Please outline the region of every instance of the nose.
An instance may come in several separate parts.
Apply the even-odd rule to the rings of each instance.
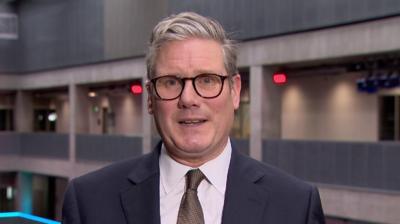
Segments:
[[[179,108],[187,108],[198,107],[199,105],[200,96],[197,94],[192,83],[192,80],[185,80],[185,84],[183,88],[182,92],[179,98],[178,105]]]

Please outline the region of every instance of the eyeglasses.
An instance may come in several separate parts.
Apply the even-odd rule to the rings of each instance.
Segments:
[[[202,97],[208,99],[214,98],[218,97],[221,93],[224,85],[224,80],[229,76],[225,76],[214,74],[210,74],[206,73],[204,74],[200,74],[194,77],[190,78],[181,78],[173,75],[169,75],[157,77],[150,80],[154,87],[157,95],[161,100],[173,100],[178,98],[182,93],[185,86],[186,80],[191,80],[194,89],[197,94]]]

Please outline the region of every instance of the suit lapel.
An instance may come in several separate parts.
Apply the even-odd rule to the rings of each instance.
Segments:
[[[266,189],[256,183],[263,178],[264,173],[260,172],[252,160],[240,154],[233,148],[228,177],[222,219],[222,224],[228,224],[233,223],[238,224],[259,223],[267,207],[267,196]],[[161,143],[159,144],[153,152],[147,155],[136,163],[128,177],[130,184],[128,188],[121,191],[121,203],[127,220],[129,224],[136,224],[140,223],[153,224],[160,224],[159,184],[159,156]]]
[[[153,152],[147,155],[136,164],[128,178],[131,184],[128,188],[120,192],[122,206],[127,220],[129,224],[139,224],[143,223],[150,224],[159,224],[160,222],[159,188],[159,165],[158,161],[159,153],[159,146]]]
[[[246,224],[250,223],[255,224],[261,222],[262,215],[266,212],[267,204],[267,190],[256,183],[263,178],[264,174],[257,169],[257,164],[248,158],[240,154],[234,149],[232,151],[232,156],[228,176],[222,220],[222,224],[228,224],[232,223],[239,224],[243,223]]]

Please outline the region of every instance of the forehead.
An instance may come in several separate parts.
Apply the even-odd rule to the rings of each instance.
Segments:
[[[224,68],[222,46],[216,41],[208,39],[204,39],[192,38],[193,39],[170,41],[162,45],[156,58],[155,67],[158,74],[162,73],[163,74],[177,73],[190,74],[207,71],[209,72],[224,73],[225,69]]]

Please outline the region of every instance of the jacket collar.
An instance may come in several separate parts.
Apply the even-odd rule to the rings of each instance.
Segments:
[[[260,184],[263,180],[265,173],[262,171],[261,164],[246,156],[239,153],[237,149],[233,148],[231,162],[229,170],[222,218],[222,222],[227,224],[232,223],[240,224],[243,223],[261,223],[262,215],[265,214],[267,206],[267,201],[268,194],[267,189]]]
[[[132,172],[128,176],[128,178],[131,183],[131,187],[120,192],[120,197],[125,216],[129,224],[139,223],[154,224],[160,224],[159,184],[159,165],[158,160],[160,152],[160,148],[161,144],[158,144],[152,152],[146,155],[137,161],[132,168]]]

